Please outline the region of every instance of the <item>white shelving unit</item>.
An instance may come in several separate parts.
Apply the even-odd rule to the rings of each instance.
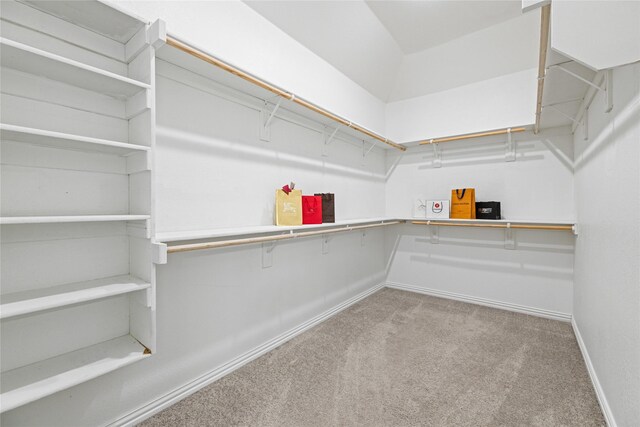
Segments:
[[[127,335],[52,358],[30,365],[5,372],[1,374],[2,392],[2,410],[7,411],[32,402],[49,395],[85,382],[143,359],[150,356],[145,347],[132,336]]]
[[[4,124],[0,124],[0,137],[4,140],[8,140],[49,147],[63,149],[105,153],[126,156],[134,153],[150,151],[150,147],[77,135],[68,134],[64,133]]]
[[[0,319],[4,319],[47,310],[101,299],[123,294],[145,290],[150,288],[151,284],[133,276],[125,275],[114,277],[81,282],[41,289],[14,293],[3,295],[0,307]]]
[[[88,2],[81,7],[96,10],[78,14],[71,2],[38,3],[3,1],[0,41],[2,76],[1,99],[3,115],[0,130],[2,154],[2,199],[0,215],[2,256],[0,315],[3,339],[0,408],[3,413],[151,356],[155,349],[155,268],[150,256],[154,222],[152,203],[153,151],[155,143],[155,44],[162,37],[163,25],[149,26],[98,2]],[[104,15],[104,22],[82,22],[83,16]]]
[[[40,76],[89,90],[103,93],[118,97],[126,98],[145,90],[151,89],[151,85],[91,66],[8,39],[0,38],[0,56],[3,66],[9,68]]]

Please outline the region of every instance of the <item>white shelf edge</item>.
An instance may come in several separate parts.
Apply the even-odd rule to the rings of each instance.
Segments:
[[[312,230],[345,226],[358,225],[370,223],[396,221],[404,221],[408,222],[417,221],[430,221],[423,218],[406,218],[382,217],[380,218],[359,219],[335,221],[335,223],[313,224],[298,226],[282,226],[268,225],[200,230],[188,231],[164,232],[156,233],[154,241],[161,243],[168,243],[180,241],[197,240],[212,238],[230,237],[285,232],[292,232],[302,230]],[[449,222],[456,223],[486,223],[552,225],[575,225],[574,221],[560,220],[562,221],[507,219],[498,220],[464,219],[432,219],[431,221]]]
[[[566,220],[538,220],[516,219],[502,219],[498,220],[476,219],[458,219],[454,218],[442,219],[410,218],[404,218],[402,219],[409,222],[414,221],[418,221],[422,222],[427,221],[448,222],[455,223],[485,223],[492,224],[490,223],[507,224],[507,223],[514,224],[548,225],[575,225],[576,221]]]
[[[56,148],[56,144],[45,144],[39,141],[48,139],[86,144],[88,150],[92,145],[110,147],[117,149],[122,150],[123,154],[140,151],[150,151],[150,147],[127,143],[96,138],[32,128],[0,123],[0,135],[3,140],[11,140],[38,145],[44,145]]]
[[[0,395],[1,407],[0,412],[5,412],[90,380],[150,356],[150,354],[144,354],[145,347],[129,334],[121,337],[110,340],[42,361],[2,373],[1,379],[3,391]]]
[[[146,90],[151,89],[151,85],[140,81],[111,72],[86,64],[58,55],[6,38],[0,36],[0,45],[10,47],[26,53],[44,58],[51,61],[84,71],[116,81],[124,85],[136,88],[140,90]],[[128,94],[132,95],[133,93]]]
[[[150,284],[133,276],[126,275],[74,283],[36,290],[19,292],[3,295],[0,307],[0,319],[4,319],[76,304],[88,302],[123,294],[139,291],[150,288]]]
[[[166,232],[156,233],[154,241],[162,243],[191,240],[197,240],[211,238],[239,236],[285,232],[290,232],[304,230],[312,230],[337,228],[346,226],[385,222],[397,220],[393,218],[369,218],[363,219],[341,220],[334,223],[312,224],[293,226],[284,226],[268,225],[241,227],[211,229],[205,230]]]
[[[137,221],[150,219],[150,215],[130,215],[125,214],[121,215],[88,215],[66,216],[10,216],[0,217],[0,225],[31,224],[54,223],[94,222],[130,221]]]

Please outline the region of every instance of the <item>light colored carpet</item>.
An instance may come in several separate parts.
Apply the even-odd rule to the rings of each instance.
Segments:
[[[384,289],[144,422],[144,426],[514,426],[600,426],[605,425],[570,324],[470,304],[391,289]]]

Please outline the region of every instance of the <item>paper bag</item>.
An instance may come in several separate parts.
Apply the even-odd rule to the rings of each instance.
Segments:
[[[302,196],[302,206],[303,224],[322,224],[323,220],[323,202],[321,196],[308,196],[304,195],[306,196]]]
[[[454,189],[451,193],[451,218],[460,219],[476,219],[475,193],[475,189],[471,188],[466,188],[464,189]]]
[[[276,212],[276,225],[285,225],[289,226],[294,225],[302,225],[302,194],[300,190],[293,190],[288,194],[283,191],[282,189],[276,190],[276,204],[275,208]]]

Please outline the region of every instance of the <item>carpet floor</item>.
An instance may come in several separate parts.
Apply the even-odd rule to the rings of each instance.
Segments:
[[[471,304],[391,289],[383,289],[281,346],[143,422],[143,426],[498,426],[601,426],[605,424],[570,324]]]

